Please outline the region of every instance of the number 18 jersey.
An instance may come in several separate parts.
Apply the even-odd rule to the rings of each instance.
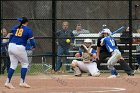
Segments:
[[[18,27],[19,26],[14,26],[11,31],[12,35],[12,37],[10,41],[10,43],[14,43],[18,45],[22,45],[26,46],[27,42],[28,39],[33,37],[33,35],[32,31],[29,27],[25,26],[21,26],[20,30]]]

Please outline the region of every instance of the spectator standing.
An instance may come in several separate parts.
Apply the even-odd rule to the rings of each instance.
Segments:
[[[69,55],[70,54],[69,51],[71,45],[73,45],[74,40],[74,36],[72,32],[73,31],[69,29],[69,22],[65,21],[62,23],[62,29],[56,32],[56,36],[58,39],[57,55],[58,56],[57,59],[56,65],[55,72],[60,72],[61,73],[60,69],[62,65],[62,60],[61,62],[62,56],[63,55]],[[70,70],[70,66],[66,65],[66,71],[69,71]],[[70,64],[68,59],[65,57],[66,62],[65,60],[66,64]],[[66,39],[70,39],[70,42],[68,43],[67,44]]]

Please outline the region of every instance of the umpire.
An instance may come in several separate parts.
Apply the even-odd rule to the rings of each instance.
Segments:
[[[58,42],[56,43],[58,43],[57,52],[57,57],[58,55],[56,65],[55,72],[61,72],[60,69],[62,65],[62,60],[61,62],[62,56],[62,55],[66,54],[64,55],[69,55],[70,54],[69,51],[71,45],[73,44],[74,40],[74,34],[73,36],[72,30],[68,29],[69,25],[70,24],[66,21],[65,20],[62,24],[62,29],[60,30],[56,33],[56,37],[58,38]],[[66,71],[69,71],[70,70],[70,66],[66,65]],[[66,64],[69,64],[69,60],[65,57],[65,60]],[[65,39],[70,39],[70,42],[69,43],[65,41],[67,40]]]
[[[100,35],[100,36],[97,41],[97,66],[100,71],[101,67],[100,66],[101,62],[105,61],[106,58],[111,56],[111,53],[108,52],[106,46],[105,45],[101,46],[100,43],[101,43],[101,39],[105,37],[101,34]],[[133,71],[126,62],[125,63],[123,56],[119,61],[119,63],[122,68],[127,74],[129,76],[134,76],[134,72]],[[109,28],[104,28],[107,29]]]

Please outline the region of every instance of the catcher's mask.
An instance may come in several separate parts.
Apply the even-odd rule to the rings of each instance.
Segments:
[[[91,46],[92,42],[92,39],[84,39],[84,43],[87,47]]]

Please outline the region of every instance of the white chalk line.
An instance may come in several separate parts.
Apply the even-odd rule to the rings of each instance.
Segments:
[[[86,91],[78,91],[64,92],[60,91],[62,92],[48,92],[51,93],[86,93],[84,92],[89,93],[99,93],[112,92],[125,91],[127,89],[123,88],[119,88],[107,87],[90,87],[90,88],[94,89],[98,89],[98,90],[88,91],[84,90]],[[84,88],[85,89],[89,89],[89,87],[78,87],[79,88],[83,89]],[[104,90],[101,90],[102,88]],[[70,88],[72,88],[71,86]],[[74,86],[73,88],[75,88]],[[99,89],[100,89],[100,90],[99,90]]]

